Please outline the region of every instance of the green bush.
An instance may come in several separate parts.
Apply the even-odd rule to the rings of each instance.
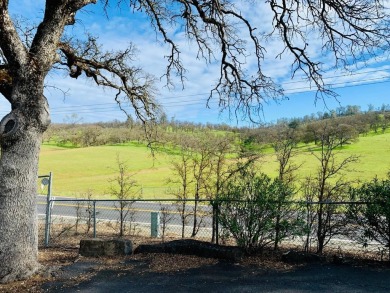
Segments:
[[[279,242],[285,237],[289,236],[296,222],[289,213],[284,213],[287,206],[284,201],[287,198],[279,195],[284,194],[288,194],[288,187],[277,180],[273,180],[264,174],[257,175],[251,170],[245,170],[238,173],[226,183],[219,197],[220,205],[218,220],[223,229],[233,236],[239,246],[249,253],[263,249],[265,246]],[[281,219],[278,215],[290,215]]]
[[[351,199],[355,201],[362,201],[362,204],[351,204],[348,210],[348,218],[355,224],[359,225],[362,229],[356,229],[362,233],[358,233],[357,237],[366,247],[370,241],[375,241],[381,244],[390,251],[390,178],[382,180],[376,178],[369,182],[364,184],[358,188],[351,189]],[[390,252],[389,254],[389,260],[390,258]]]

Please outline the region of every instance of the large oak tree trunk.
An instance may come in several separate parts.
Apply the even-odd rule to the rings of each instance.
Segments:
[[[36,272],[39,267],[38,260],[38,234],[36,204],[37,188],[38,162],[42,135],[50,121],[46,106],[46,99],[42,98],[40,102],[43,107],[39,107],[39,103],[35,104],[31,108],[24,106],[22,111],[15,109],[0,121],[0,143],[1,147],[0,170],[0,282],[4,283],[14,280],[24,279]],[[40,108],[40,114],[36,115],[36,110]]]

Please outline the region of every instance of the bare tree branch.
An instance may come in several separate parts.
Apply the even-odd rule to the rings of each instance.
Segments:
[[[325,84],[322,76],[323,70],[322,65],[319,61],[315,61],[309,52],[309,45],[314,33],[319,34],[318,40],[322,40],[322,54],[333,54],[334,66],[346,69],[352,64],[365,58],[375,56],[379,51],[388,50],[389,46],[389,16],[380,0],[355,0],[351,1],[343,0],[300,1],[296,0],[269,0],[269,4],[274,15],[273,24],[285,46],[279,56],[287,52],[291,53],[294,57],[293,68],[293,76],[300,70],[313,83],[320,93],[335,95]]]
[[[275,99],[283,95],[281,88],[275,85],[272,80],[263,74],[261,66],[265,51],[255,33],[256,28],[252,27],[248,20],[243,17],[230,1],[208,1],[186,0],[167,1],[145,0],[129,1],[130,6],[136,10],[145,11],[156,31],[162,35],[163,39],[171,48],[170,53],[167,57],[168,61],[166,72],[167,83],[170,84],[172,71],[176,72],[183,83],[185,70],[181,61],[180,49],[175,41],[168,35],[168,31],[171,26],[182,27],[187,37],[197,45],[198,51],[197,58],[202,58],[209,62],[213,62],[216,58],[220,65],[220,74],[213,89],[210,94],[208,102],[217,94],[221,109],[234,109],[234,116],[242,115],[253,121],[262,110],[262,105],[266,100]],[[254,47],[255,57],[258,69],[255,74],[247,74],[245,67],[249,67],[247,60],[250,54],[243,36],[246,31]],[[244,24],[244,31],[237,32],[236,26]]]
[[[122,110],[128,115],[129,114],[125,107],[128,102],[133,108],[138,118],[144,122],[154,120],[160,112],[160,107],[154,99],[155,91],[153,87],[154,79],[153,77],[143,72],[140,68],[128,65],[134,60],[135,49],[132,44],[125,51],[111,52],[103,52],[94,37],[89,37],[86,42],[79,42],[75,44],[71,44],[71,42],[64,42],[60,43],[59,48],[62,54],[62,58],[61,65],[65,65],[69,72],[70,77],[77,78],[83,73],[89,78],[92,78],[97,85],[116,90],[115,99]]]

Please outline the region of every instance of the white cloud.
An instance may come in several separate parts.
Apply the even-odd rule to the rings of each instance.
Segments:
[[[106,50],[125,49],[131,40],[139,49],[138,59],[134,62],[144,68],[148,72],[159,78],[165,73],[167,61],[164,57],[169,53],[169,47],[162,42],[143,15],[137,12],[133,14],[122,7],[122,12],[116,12],[114,4],[107,18],[99,5],[92,5],[77,14],[78,21],[75,27],[68,27],[67,32],[71,34],[78,34],[85,31],[98,35]],[[173,27],[169,29],[170,35],[177,43],[181,52],[182,61],[186,69],[185,90],[182,90],[179,77],[174,79],[176,87],[170,91],[166,88],[164,79],[158,83],[159,92],[158,97],[165,108],[169,117],[174,116],[178,119],[209,119],[214,121],[218,113],[216,102],[212,102],[213,110],[205,110],[205,102],[219,74],[219,65],[214,62],[208,65],[202,60],[196,59],[197,51],[195,44],[187,41],[183,36],[183,32]],[[107,109],[114,108],[113,93],[107,92],[82,79],[74,80],[53,74],[48,78],[48,82],[65,90],[70,89],[65,101],[61,92],[47,91],[53,114],[53,121],[61,122],[65,112],[58,109],[73,105],[83,105],[107,103]],[[263,65],[264,74],[283,84],[289,93],[309,90],[307,82],[299,72],[291,82],[291,70],[292,56],[288,54],[283,54],[282,59],[276,59],[277,55],[283,51],[284,45],[276,36],[266,40],[262,38],[261,43],[266,49]],[[362,83],[370,79],[388,77],[390,69],[387,56],[377,59],[371,58],[364,64],[358,63],[353,75],[349,75],[344,72],[335,74],[332,70],[324,75],[327,82],[343,86],[356,82]],[[245,18],[246,16],[259,33],[269,33],[273,30],[272,23],[272,15],[267,3],[259,1],[236,0],[235,4]],[[35,20],[41,18],[45,0],[30,1],[10,1],[12,7],[12,12],[28,16]],[[324,68],[329,70],[332,66],[330,62],[332,56],[323,56],[321,39],[310,36],[309,55],[324,62]],[[89,116],[84,120],[108,120],[112,118],[126,119],[117,111],[96,112],[94,117],[92,105],[89,112],[85,111],[81,116]],[[254,70],[254,57],[252,53],[247,59],[249,69]],[[363,67],[368,65],[379,70],[363,73]],[[250,44],[249,36],[243,32],[241,36]],[[0,109],[6,109],[6,105],[0,104]],[[77,107],[72,108],[77,112]],[[243,25],[236,27],[240,29]]]

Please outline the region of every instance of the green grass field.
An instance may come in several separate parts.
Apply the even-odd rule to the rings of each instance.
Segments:
[[[59,196],[82,196],[90,190],[95,197],[106,198],[110,197],[109,193],[110,185],[109,180],[114,178],[118,172],[116,161],[118,156],[127,163],[130,172],[134,174],[134,178],[142,191],[142,198],[159,198],[174,197],[166,193],[167,188],[166,179],[171,176],[170,162],[174,159],[174,156],[160,153],[156,154],[154,160],[149,150],[144,146],[134,144],[80,148],[66,148],[43,144],[41,151],[39,174],[46,174],[50,171],[53,172],[53,194]],[[354,180],[368,181],[377,176],[381,178],[385,177],[390,168],[390,133],[371,135],[359,138],[358,142],[347,146],[340,150],[340,156],[356,155],[360,157],[359,162],[349,166],[349,170],[345,175],[347,179]],[[304,145],[299,150],[299,155],[294,159],[296,164],[303,164],[298,173],[298,178],[303,178],[310,174],[315,175],[319,163],[308,151],[308,146]],[[262,171],[272,177],[276,176],[277,166],[274,154],[266,152],[259,165]]]
[[[82,148],[65,148],[49,145],[42,145],[39,168],[39,174],[46,174],[51,171],[53,174],[53,194],[64,196],[82,196],[90,190],[96,197],[109,197],[110,181],[118,175],[117,166],[117,156],[127,164],[129,172],[135,175],[133,178],[137,181],[139,188],[143,190],[143,195],[147,198],[155,197],[160,198],[165,196],[165,182],[170,173],[169,158],[165,155],[158,155],[153,159],[150,152],[145,146],[130,145],[105,146]]]

